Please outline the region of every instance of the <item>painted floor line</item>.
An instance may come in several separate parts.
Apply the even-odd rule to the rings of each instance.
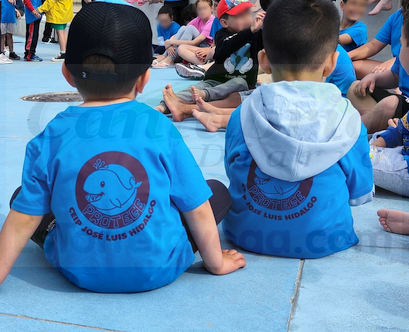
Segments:
[[[90,326],[79,324],[56,321],[45,319],[38,318],[26,316],[24,315],[16,315],[12,314],[0,313],[0,316],[5,316],[10,317],[23,319],[27,319],[45,322],[59,324],[72,326],[97,330],[99,331],[118,332],[123,332],[123,331],[108,329]]]
[[[302,274],[305,261],[304,259],[301,259],[298,271],[295,288],[293,297],[290,300],[292,304],[287,326],[287,332],[290,332],[292,319],[294,317],[298,301],[300,285],[301,285]]]

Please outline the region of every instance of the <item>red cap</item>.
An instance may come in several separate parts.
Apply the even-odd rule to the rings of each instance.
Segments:
[[[254,3],[253,5],[249,0],[221,0],[218,5],[217,10],[217,15],[219,19],[225,14],[232,15],[237,15],[249,8],[254,7]]]

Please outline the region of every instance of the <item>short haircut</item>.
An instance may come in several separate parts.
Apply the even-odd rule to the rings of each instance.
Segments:
[[[261,8],[265,11],[267,11],[269,7],[274,0],[260,0],[260,4]]]
[[[182,18],[184,22],[189,22],[195,18],[197,17],[196,6],[194,3],[191,3],[183,9],[182,14]]]
[[[110,100],[123,97],[131,92],[136,83],[137,78],[122,82],[109,82],[103,81],[87,80],[73,76],[72,77],[73,81],[80,94],[86,99]],[[89,55],[83,62],[82,67],[84,71],[89,71],[95,73],[115,73],[115,64],[109,57],[101,55]]]
[[[169,6],[164,6],[162,7],[161,7],[158,13],[158,16],[162,14],[168,14],[170,18],[173,18],[173,11],[171,7]]]
[[[269,7],[264,22],[263,31],[268,31],[268,33],[263,33],[263,41],[266,53],[270,63],[274,66],[279,66],[288,70],[298,71],[303,70],[316,70],[323,64],[330,53],[335,51],[338,46],[340,18],[338,11],[331,1],[327,0],[274,0]]]

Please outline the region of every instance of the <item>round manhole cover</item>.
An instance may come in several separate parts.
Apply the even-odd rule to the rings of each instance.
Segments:
[[[29,95],[21,97],[21,99],[25,101],[40,102],[80,102],[84,100],[78,92],[55,92],[53,93],[46,93]]]

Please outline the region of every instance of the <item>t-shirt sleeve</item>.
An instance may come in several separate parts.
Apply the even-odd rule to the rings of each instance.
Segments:
[[[367,138],[367,131],[363,123],[361,126],[361,132],[359,137],[355,144],[351,149],[339,162],[340,165],[346,177],[346,183],[348,187],[350,196],[349,203],[352,206],[358,206],[369,202],[373,200],[374,192],[374,185],[372,164],[370,158],[369,144]]]
[[[366,25],[362,24],[360,24],[355,27],[353,27],[346,32],[348,34],[349,34],[352,39],[356,45],[360,46],[366,43],[367,41],[367,29]]]
[[[22,177],[22,189],[12,204],[13,209],[22,213],[33,215],[43,215],[51,212],[51,196],[48,184],[47,164],[43,162],[44,156],[41,155],[41,151],[44,150],[41,145],[41,140],[38,136],[27,145]]]
[[[379,135],[381,137],[385,140],[386,146],[388,148],[392,148],[403,145],[403,134],[400,129],[399,126],[397,127],[388,127],[387,130]]]
[[[208,200],[213,194],[206,182],[201,171],[192,154],[186,145],[177,129],[171,124],[170,134],[172,147],[171,147],[167,169],[169,176],[171,185],[170,190],[170,197],[174,203],[181,212],[185,212],[190,211],[198,207]]]
[[[396,14],[397,13],[395,13],[387,19],[387,20],[383,26],[379,31],[375,37],[375,39],[376,39],[381,42],[387,44],[391,44],[392,40],[392,36],[393,20]]]
[[[179,30],[180,29],[180,25],[178,23],[174,22],[173,21],[171,28],[171,36],[175,35]]]
[[[399,76],[400,70],[400,63],[399,56],[397,56],[395,61],[392,67],[391,68],[392,73]]]
[[[188,26],[191,25],[196,27],[197,29],[199,25],[198,23],[198,20],[201,18],[197,17],[196,18],[192,20],[187,24]]]

